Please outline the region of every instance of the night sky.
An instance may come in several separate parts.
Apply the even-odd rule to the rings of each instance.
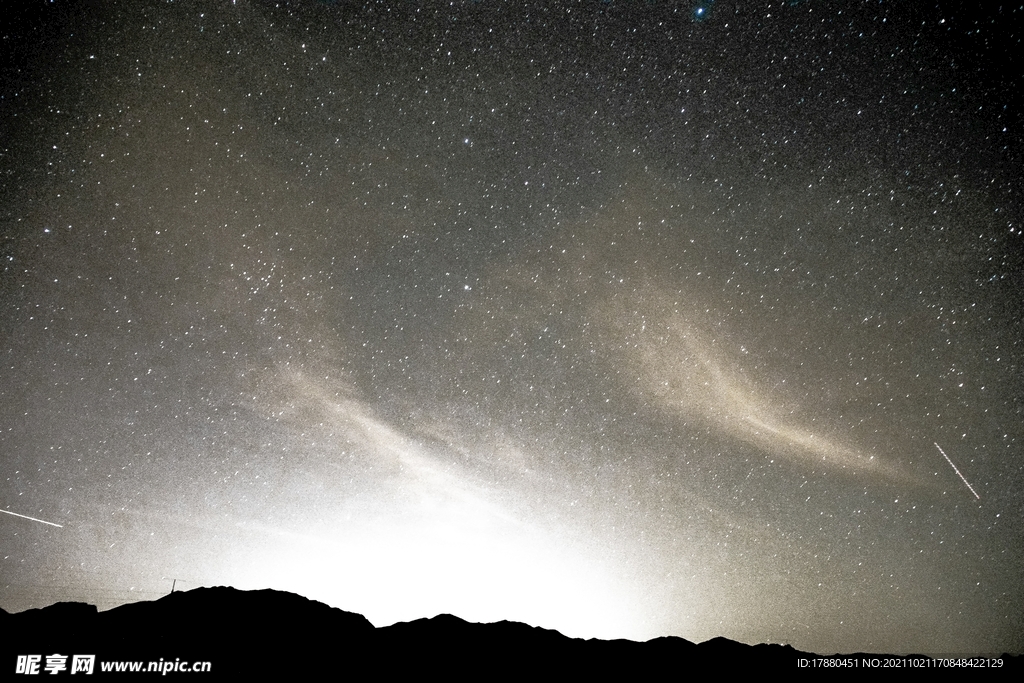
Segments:
[[[447,612],[475,621],[517,620],[579,636],[783,642],[808,651],[1024,652],[1024,227],[1020,63],[1009,55],[1024,9],[899,2],[362,2],[54,2],[0,19],[0,509],[35,519],[0,514],[0,607],[12,612],[70,599],[108,607],[205,585],[285,589],[366,615],[377,626]]]

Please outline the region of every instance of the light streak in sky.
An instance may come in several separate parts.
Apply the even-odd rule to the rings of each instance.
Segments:
[[[63,528],[63,525],[61,525],[43,520],[28,516],[17,513],[11,512],[7,510],[0,509],[0,512],[19,517],[33,521],[53,526],[60,528]]]
[[[944,451],[936,442],[933,442],[936,447],[943,456],[944,457],[971,492],[975,495],[976,499],[980,500],[980,497]]]

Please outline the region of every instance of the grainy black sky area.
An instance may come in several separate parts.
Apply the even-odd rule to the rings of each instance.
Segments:
[[[1021,67],[1012,55],[1023,8],[923,2],[339,2],[57,2],[0,19],[0,509],[62,526],[0,514],[0,606],[11,612],[71,599],[108,607],[202,585],[287,589],[366,616],[379,625],[447,612],[475,621],[518,620],[580,636],[784,642],[806,650],[954,653],[1024,651],[1024,398]]]

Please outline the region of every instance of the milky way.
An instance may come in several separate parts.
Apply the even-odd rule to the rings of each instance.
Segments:
[[[908,9],[901,3],[594,2],[556,3],[66,3],[38,3],[4,27],[0,144],[0,509],[0,605],[11,612],[71,599],[108,607],[202,585],[287,589],[365,615],[378,625],[446,612],[479,621],[514,619],[580,636],[786,642],[804,650],[950,653],[1024,651],[1022,272],[1020,76],[1002,45],[1018,41],[1019,11]],[[956,455],[956,472],[934,453],[936,441]]]

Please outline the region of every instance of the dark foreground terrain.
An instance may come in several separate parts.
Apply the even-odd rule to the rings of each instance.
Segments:
[[[189,676],[199,680],[265,678],[271,680],[329,676],[382,676],[435,674],[458,679],[505,677],[652,676],[684,677],[697,673],[748,671],[752,672],[884,668],[886,663],[935,668],[935,660],[887,657],[877,654],[820,656],[780,645],[749,646],[720,638],[698,645],[680,638],[659,638],[645,643],[570,639],[556,632],[516,623],[474,624],[446,615],[376,629],[366,618],[285,592],[268,590],[247,592],[229,588],[205,588],[171,594],[157,601],[125,605],[105,612],[82,603],[64,603],[12,615],[0,610],[0,679],[40,676],[88,676],[88,659],[75,666],[75,655],[94,655],[91,677],[130,678],[132,662],[142,669],[136,677]],[[999,660],[975,660],[971,672],[985,676],[1019,672],[1019,658],[1004,657]],[[978,665],[1000,669],[981,672]],[[967,673],[964,659],[957,673]]]

